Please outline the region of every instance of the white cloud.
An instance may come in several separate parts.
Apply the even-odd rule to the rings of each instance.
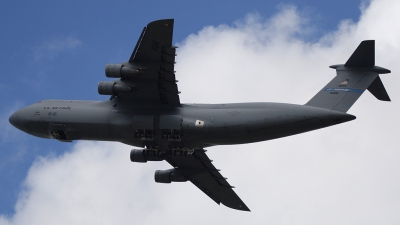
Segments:
[[[20,76],[19,79],[22,83],[28,84],[28,86],[37,90],[41,90],[48,81],[49,76],[48,71],[52,66],[52,64],[46,63],[67,53],[71,53],[83,43],[78,39],[71,36],[61,37],[55,36],[49,38],[39,45],[32,47],[32,61],[36,63],[40,64],[37,71],[35,75],[30,74]]]
[[[196,224],[222,223],[227,224],[354,224],[398,224],[400,207],[400,167],[398,163],[400,157],[398,131],[399,121],[398,116],[400,93],[396,85],[400,82],[396,73],[400,68],[398,62],[400,48],[396,40],[400,40],[400,16],[396,10],[400,8],[400,2],[395,0],[372,1],[364,10],[359,22],[343,21],[335,32],[328,34],[315,44],[300,39],[309,26],[293,7],[285,7],[274,17],[265,21],[259,17],[251,15],[233,26],[206,27],[197,34],[190,35],[180,46],[176,66],[182,102],[230,102],[271,101],[297,103],[303,104],[324,86],[336,73],[327,66],[345,62],[362,39],[376,39],[377,64],[392,70],[393,74],[381,75],[382,79],[392,99],[392,103],[380,102],[366,92],[349,112],[358,116],[357,120],[334,127],[273,141],[237,146],[222,146],[209,148],[208,154],[214,163],[236,188],[235,190],[253,212],[239,212],[216,204],[190,183],[179,183],[167,185],[153,183],[154,170],[171,168],[165,163],[134,164],[129,162],[129,147],[121,144],[97,142],[78,142],[72,151],[58,158],[52,157],[38,159],[30,170],[26,180],[26,190],[21,194],[16,207],[16,214],[9,218],[0,217],[0,224],[137,224],[175,224],[185,222]]]
[[[78,46],[82,44],[81,41],[73,37],[63,37],[61,38],[57,37],[53,37],[49,39],[51,40],[46,40],[40,45],[33,48],[33,56],[36,61],[40,61],[44,59],[50,60],[53,59],[59,54],[64,51],[65,51],[77,48]]]

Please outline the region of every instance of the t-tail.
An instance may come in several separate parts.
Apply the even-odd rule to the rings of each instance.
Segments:
[[[346,113],[362,94],[366,89],[372,93],[377,99],[384,101],[391,101],[382,82],[378,74],[384,74],[389,73],[392,71],[381,67],[375,66],[375,40],[367,40],[360,43],[360,44],[345,64],[333,65],[329,67],[337,70],[337,76],[330,81],[327,85],[310,100],[305,105],[329,109]]]

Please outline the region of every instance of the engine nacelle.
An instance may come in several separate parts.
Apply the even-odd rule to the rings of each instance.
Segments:
[[[155,182],[160,183],[182,182],[184,182],[188,181],[188,178],[177,170],[178,169],[172,168],[174,169],[164,170],[157,170],[155,173]]]
[[[130,158],[132,162],[144,162],[142,163],[149,161],[160,161],[164,160],[164,158],[158,155],[156,155],[155,156],[154,151],[144,150],[138,149],[140,150],[134,149],[132,149],[130,153]]]
[[[139,75],[144,74],[144,70],[135,68],[128,67],[121,64],[107,64],[105,68],[105,74],[107,77],[116,78],[131,77]]]
[[[114,95],[120,93],[131,93],[132,91],[132,87],[130,86],[124,86],[111,81],[103,81],[98,83],[98,93],[102,95]]]

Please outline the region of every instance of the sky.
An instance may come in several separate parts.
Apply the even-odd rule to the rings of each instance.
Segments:
[[[400,224],[400,164],[398,118],[400,93],[396,86],[399,82],[400,34],[400,2],[396,0],[338,1],[180,1],[73,1],[4,1],[0,10],[0,57],[2,94],[0,112],[0,225],[39,224],[180,224],[189,222],[193,224],[216,223],[243,224]],[[173,43],[178,46],[175,69],[182,103],[283,102],[303,105],[336,75],[329,65],[344,63],[362,40],[376,39],[376,64],[393,72],[380,76],[393,102],[380,102],[366,91],[348,112],[358,118],[348,123],[290,137],[264,142],[232,146],[217,146],[209,148],[207,154],[224,177],[228,177],[235,191],[252,211],[240,212],[216,204],[190,183],[159,184],[154,182],[154,171],[172,167],[165,162],[132,163],[129,159],[130,146],[118,143],[89,141],[78,141],[71,144],[33,137],[11,126],[7,118],[16,110],[44,99],[103,100],[108,98],[97,94],[97,82],[109,80],[104,76],[104,66],[108,63],[119,63],[128,59],[144,26],[151,21],[164,18],[175,18]]]

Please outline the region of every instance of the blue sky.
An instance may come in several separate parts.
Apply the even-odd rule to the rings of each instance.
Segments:
[[[79,146],[91,149],[81,143],[69,144],[32,137],[12,127],[8,122],[8,116],[17,109],[44,99],[75,99],[104,100],[108,98],[97,94],[97,83],[106,79],[104,75],[104,64],[126,61],[130,55],[143,27],[152,20],[164,18],[175,18],[174,41],[182,50],[178,52],[177,63],[179,87],[185,97],[180,98],[187,102],[206,101],[226,102],[243,101],[282,101],[302,104],[325,84],[331,77],[325,76],[320,79],[309,78],[309,83],[317,85],[314,89],[306,91],[307,96],[263,94],[253,96],[239,95],[230,99],[215,92],[212,99],[205,98],[204,90],[189,86],[191,79],[199,79],[209,83],[207,76],[187,78],[185,74],[194,74],[205,69],[198,66],[205,65],[202,61],[193,62],[197,57],[193,52],[202,52],[205,48],[191,49],[198,43],[203,43],[201,37],[214,32],[233,34],[242,27],[249,27],[253,24],[271,27],[275,20],[286,18],[290,21],[289,34],[285,33],[286,26],[284,22],[276,22],[275,29],[285,35],[289,35],[287,44],[282,46],[279,52],[287,51],[287,55],[276,54],[277,62],[286,62],[282,65],[290,67],[288,62],[303,62],[302,55],[290,47],[299,47],[293,43],[302,43],[303,52],[308,49],[316,52],[315,57],[310,56],[308,60],[314,60],[316,69],[325,68],[330,64],[317,64],[321,52],[331,54],[326,50],[341,43],[349,43],[343,48],[335,48],[332,59],[340,58],[344,60],[332,64],[343,63],[361,40],[376,37],[359,21],[362,14],[360,6],[364,9],[371,7],[368,1],[227,1],[115,1],[109,2],[88,1],[5,1],[0,9],[0,21],[1,39],[0,46],[1,78],[0,87],[3,91],[0,126],[0,214],[8,218],[13,218],[18,208],[17,199],[29,193],[29,173],[34,175],[41,161],[61,162],[67,154],[81,152]],[[288,88],[285,84],[290,78],[278,76],[267,68],[263,76],[274,76],[269,84],[294,91],[302,90],[294,84]],[[221,53],[210,50],[210,55],[198,58],[218,62],[208,67],[215,69],[204,73],[224,74],[216,68],[226,65],[212,57]],[[384,43],[382,48],[393,49],[398,54],[397,46],[381,32],[376,38]],[[219,41],[216,37],[215,42],[210,42],[208,46],[219,43],[213,48],[228,52],[233,49],[223,49],[222,45],[230,46],[230,39]],[[213,77],[213,82],[222,86],[231,77],[222,75],[217,77]],[[153,163],[150,170],[140,167],[145,176],[152,178]],[[283,139],[268,146],[280,148],[286,144]],[[246,194],[245,184],[238,179],[234,186],[242,186],[241,192]],[[384,10],[384,6],[375,3],[376,11]],[[343,126],[342,129],[353,129],[359,125]],[[395,19],[388,17],[387,23],[395,23]],[[157,202],[142,203],[149,207]],[[288,139],[289,143],[302,140],[298,139]],[[364,113],[360,110],[352,112],[357,115]],[[94,145],[93,149],[98,147],[106,151],[103,146]],[[379,102],[370,100],[379,108]],[[237,65],[236,70],[240,70],[243,65]],[[370,119],[376,120],[380,118],[376,115]],[[322,73],[333,73],[329,69]],[[393,63],[390,59],[382,62]],[[253,61],[245,61],[246,66]],[[340,128],[335,128],[335,132],[340,132]],[[237,176],[232,172],[229,177]],[[185,54],[187,58],[178,58]],[[282,155],[276,157],[284,159]],[[290,15],[296,15],[294,19]]]

